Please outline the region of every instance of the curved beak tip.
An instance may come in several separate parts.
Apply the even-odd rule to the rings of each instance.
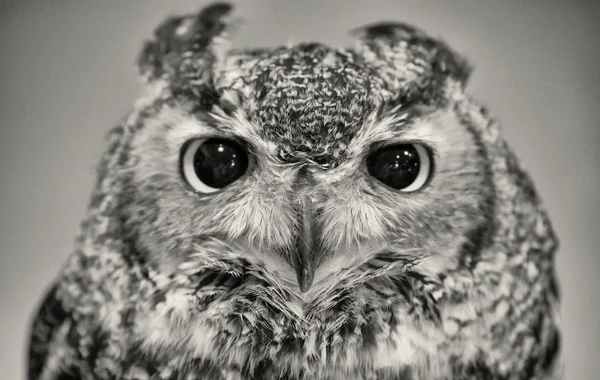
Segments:
[[[302,293],[306,293],[311,287],[313,283],[314,277],[314,271],[311,270],[307,268],[300,268],[297,272],[297,277],[298,283],[300,290]]]

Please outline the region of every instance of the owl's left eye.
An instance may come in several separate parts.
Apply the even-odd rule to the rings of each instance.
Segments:
[[[427,182],[431,174],[432,161],[428,150],[424,145],[416,143],[410,143],[406,144],[397,144],[380,147],[369,154],[367,158],[367,167],[369,174],[383,183],[392,188],[404,192],[412,192],[421,189]]]
[[[181,158],[181,168],[183,176],[190,186],[200,193],[213,193],[229,185],[244,175],[248,167],[248,156],[244,148],[238,143],[232,140],[220,138],[203,139],[193,140],[184,145]]]

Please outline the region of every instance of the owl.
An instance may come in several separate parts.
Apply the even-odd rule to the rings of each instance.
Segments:
[[[525,169],[502,137],[498,123],[465,90],[472,66],[446,43],[413,26],[398,22],[373,23],[353,30],[353,47],[336,48],[312,41],[271,48],[234,49],[228,44],[240,24],[228,3],[216,3],[190,14],[166,19],[142,48],[136,63],[144,86],[133,109],[108,135],[93,194],[74,249],[34,314],[29,348],[28,371],[29,380],[103,379],[386,380],[525,380],[560,379],[562,372],[559,323],[559,291],[554,261],[558,243],[547,213]]]

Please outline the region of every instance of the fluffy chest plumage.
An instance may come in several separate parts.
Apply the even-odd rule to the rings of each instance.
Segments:
[[[384,373],[400,374],[410,370],[420,372],[429,367],[432,355],[437,355],[436,366],[442,369],[446,364],[450,350],[438,355],[438,348],[450,342],[443,326],[440,311],[432,295],[425,292],[412,279],[404,277],[378,279],[350,289],[335,289],[312,300],[303,300],[259,282],[243,282],[230,276],[213,274],[208,274],[201,289],[174,289],[162,294],[151,313],[143,313],[136,327],[136,335],[144,352],[173,361],[174,351],[182,361],[174,366],[185,367],[184,362],[200,357],[210,360],[219,368],[230,368],[260,378],[299,378],[332,379],[343,374],[350,376],[379,376]]]

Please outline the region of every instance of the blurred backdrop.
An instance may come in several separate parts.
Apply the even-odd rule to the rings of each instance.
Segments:
[[[557,266],[562,285],[564,338],[568,380],[598,379],[600,375],[600,227],[600,114],[598,110],[600,102],[600,2],[567,1],[389,1],[240,0],[236,11],[247,20],[234,45],[273,46],[289,41],[316,40],[341,46],[349,41],[346,32],[356,26],[381,19],[409,21],[446,40],[469,57],[476,67],[469,86],[472,93],[484,101],[503,123],[505,136],[529,169],[548,208],[562,243]],[[23,379],[27,327],[35,304],[70,252],[89,198],[104,133],[124,115],[137,94],[138,86],[133,63],[141,43],[166,15],[196,10],[206,1],[149,1],[17,0],[0,2],[0,378]]]

